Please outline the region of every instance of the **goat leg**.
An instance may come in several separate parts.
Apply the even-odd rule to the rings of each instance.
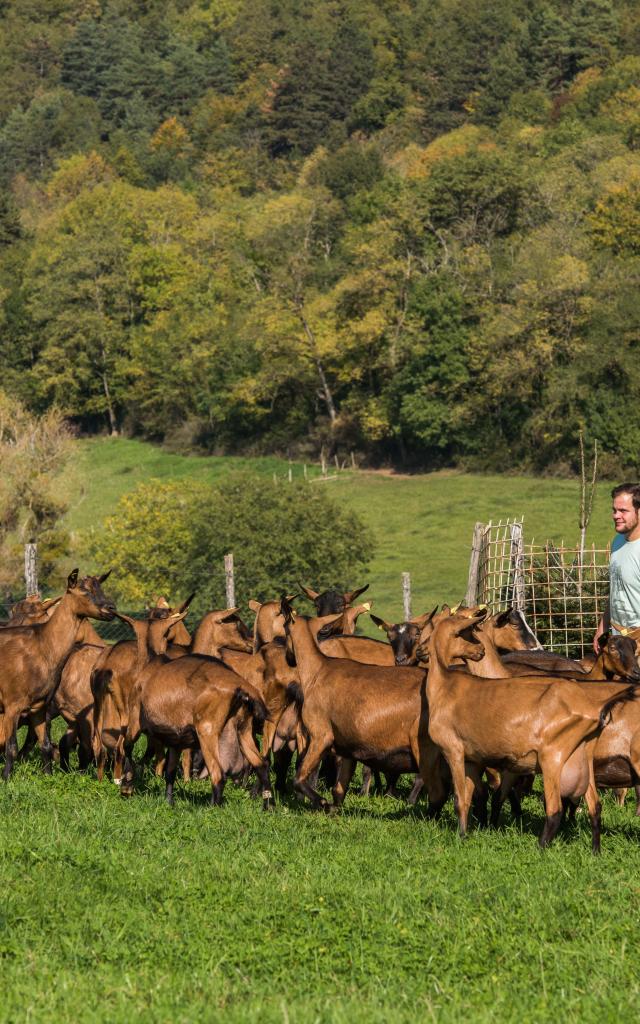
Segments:
[[[333,800],[333,804],[335,808],[340,808],[343,803],[354,773],[356,765],[356,761],[350,758],[341,757],[339,765],[338,777],[332,790]]]
[[[31,753],[35,747],[37,742],[37,737],[31,721],[29,720],[27,734],[23,744],[18,753],[17,760],[21,762],[25,760]]]
[[[329,804],[316,790],[311,782],[312,775],[317,772],[323,755],[330,747],[333,741],[333,737],[324,735],[320,740],[312,736],[304,757],[294,780],[294,790],[298,796],[309,799],[314,809],[327,809]]]
[[[18,754],[17,737],[17,728],[19,717],[19,713],[14,713],[12,715],[6,707],[3,717],[3,723],[5,747],[5,763],[3,771],[3,778],[5,782],[9,779],[13,769],[14,764]]]
[[[424,787],[424,781],[420,775],[416,775],[414,778],[414,783],[407,802],[409,806],[415,806],[420,794]]]
[[[386,775],[386,787],[383,796],[392,797],[396,799],[402,799],[402,794],[397,789],[397,783],[400,777],[399,773],[387,774]]]
[[[167,754],[165,768],[165,778],[166,782],[165,799],[168,805],[172,807],[174,796],[173,791],[179,760],[179,750],[174,747],[169,747]]]
[[[77,739],[77,731],[75,726],[69,726],[60,740],[59,745],[60,769],[67,773],[70,769],[69,757],[70,753],[75,747]]]
[[[288,745],[285,746],[273,754],[273,758],[275,779],[275,788],[278,793],[283,794],[287,793],[287,777],[289,768],[293,758],[293,751],[289,749]]]
[[[540,848],[545,848],[550,844],[557,833],[562,821],[562,804],[560,792],[560,777],[562,765],[555,762],[547,765],[542,761],[541,766],[543,777],[545,808],[545,823],[539,841]]]
[[[371,782],[373,773],[371,768],[365,765],[362,772],[362,783],[358,795],[364,797],[368,797],[370,792]]]
[[[52,772],[52,763],[53,749],[49,734],[46,710],[46,706],[43,706],[30,714],[30,723],[33,726],[41,753],[44,773],[50,775]]]
[[[240,726],[238,730],[238,738],[241,750],[247,760],[256,772],[261,789],[263,802],[263,810],[267,811],[271,809],[273,797],[269,773],[269,762],[267,757],[262,757],[256,746],[252,731],[253,725],[252,719],[248,717]]]

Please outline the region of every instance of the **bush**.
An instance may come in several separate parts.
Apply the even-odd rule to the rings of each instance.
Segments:
[[[246,614],[249,599],[267,600],[296,589],[298,580],[317,589],[336,586],[347,590],[362,584],[364,571],[372,552],[372,539],[359,517],[334,503],[320,485],[307,483],[275,485],[239,471],[213,486],[192,482],[148,482],[122,498],[93,545],[92,555],[97,565],[113,568],[111,589],[123,608],[136,608],[162,594],[176,600],[196,590],[195,611],[226,607],[223,555],[234,552],[236,601]]]

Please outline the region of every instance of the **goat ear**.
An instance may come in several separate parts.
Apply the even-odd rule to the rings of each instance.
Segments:
[[[353,591],[344,593],[343,596],[346,605],[352,604],[355,599],[369,588],[369,584],[362,587]]]
[[[218,623],[225,624],[229,623],[239,618],[238,611],[239,613],[239,608],[235,607],[224,611],[217,620]]]
[[[424,613],[423,615],[411,618],[410,622],[415,625],[422,629],[431,621],[436,611],[438,606],[437,605],[431,613]]]
[[[344,626],[344,613],[340,613],[340,615],[323,625],[318,634],[318,639],[326,639],[335,634],[341,632]]]
[[[101,584],[105,582],[108,579],[112,572],[112,568],[105,573],[99,576],[98,577],[98,582]]]
[[[42,605],[43,610],[47,610],[56,604],[61,600],[61,596],[56,597],[48,599],[43,602]]]
[[[182,613],[186,611],[190,605],[196,594],[194,591],[182,604],[178,609],[178,614]]]
[[[76,567],[69,575],[67,581],[67,589],[76,589],[78,582],[78,577],[79,571]]]
[[[280,613],[284,618],[285,624],[293,620],[294,616],[294,611],[284,591],[281,596],[280,609]]]
[[[120,612],[115,612],[116,617],[130,626],[137,637],[143,635],[143,632],[147,630],[149,625],[148,620],[138,620]]]
[[[449,605],[445,603],[442,607],[441,611],[443,615],[451,615],[454,613]]]
[[[262,605],[259,601],[253,599],[249,599],[248,606],[250,610],[257,614],[260,609]]]
[[[494,619],[494,622],[497,627],[503,627],[509,624],[512,615],[513,609],[509,608],[505,610],[498,613],[497,614]]]
[[[299,583],[297,584],[303,592],[312,602],[316,600],[320,595],[319,593]],[[291,601],[291,598],[287,598],[287,600]]]
[[[370,612],[370,617],[379,629],[383,630],[388,633],[392,628],[392,624],[390,624],[381,618],[377,616]]]

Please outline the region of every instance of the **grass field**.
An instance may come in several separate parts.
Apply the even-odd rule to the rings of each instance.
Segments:
[[[140,793],[125,802],[109,780],[99,784],[92,773],[42,777],[37,759],[19,766],[8,786],[0,786],[0,922],[0,1021],[223,1022],[354,1024],[427,1021],[635,1021],[639,992],[637,910],[640,888],[640,825],[630,799],[622,810],[605,796],[602,858],[591,857],[589,829],[582,817],[544,854],[536,848],[543,812],[537,796],[526,800],[522,830],[509,822],[497,832],[473,831],[463,844],[456,836],[451,805],[437,824],[398,801],[349,796],[339,817],[313,814],[287,799],[268,815],[245,792],[228,784],[226,806],[210,810],[208,783],[177,784],[175,809],[164,806],[161,782],[145,775]],[[575,537],[576,482],[438,474],[408,478],[347,472],[330,486],[336,498],[357,509],[377,533],[377,552],[368,577],[377,609],[390,617],[400,611],[400,572],[412,571],[416,608],[463,593],[474,520],[523,513],[530,532],[542,537]],[[130,441],[85,444],[67,483],[79,497],[68,516],[81,554],[84,532],[112,510],[119,494],[143,479],[188,473],[210,479],[227,468],[225,459],[184,460]],[[609,537],[607,488],[603,484],[596,506],[592,539],[600,544]],[[252,462],[256,469],[273,474],[273,461]]]
[[[526,539],[578,542],[578,481],[564,480],[462,474],[447,472],[410,476],[397,476],[361,471],[346,471],[333,481],[313,485],[329,488],[334,499],[356,510],[373,531],[376,551],[366,581],[345,581],[346,587],[368,582],[377,613],[396,622],[402,611],[401,573],[411,572],[413,607],[416,614],[444,600],[457,601],[465,594],[474,522],[524,515]],[[137,441],[106,439],[81,443],[64,485],[73,497],[68,517],[80,563],[85,553],[87,530],[98,529],[103,517],[113,511],[120,495],[149,479],[190,478],[209,481],[240,465],[269,476],[276,472],[280,487],[286,487],[287,463],[273,459],[185,458]],[[602,546],[611,538],[609,483],[600,483],[587,542]],[[295,477],[302,476],[302,465],[292,467]]]
[[[606,797],[602,858],[592,858],[585,822],[567,831],[548,852],[536,849],[542,811],[537,799],[526,800],[523,832],[508,824],[497,832],[473,832],[463,844],[455,835],[451,807],[436,825],[394,800],[350,798],[337,819],[311,813],[290,802],[265,815],[246,793],[229,786],[225,807],[211,811],[206,782],[177,787],[175,809],[164,806],[158,781],[147,779],[144,793],[124,802],[112,784],[77,775],[43,778],[33,763],[19,767],[13,780],[0,790],[2,899],[0,1020],[5,1021],[134,1021],[326,1022],[348,1024],[394,1021],[635,1021],[639,994],[637,920],[640,826],[629,803],[621,811]]]

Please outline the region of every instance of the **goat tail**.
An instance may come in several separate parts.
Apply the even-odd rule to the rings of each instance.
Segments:
[[[302,688],[298,682],[289,683],[286,689],[286,695],[290,703],[295,703],[299,711],[304,702],[304,694]]]
[[[245,707],[253,717],[255,725],[260,729],[269,718],[268,710],[263,700],[256,692],[250,693],[246,687],[238,686],[234,692],[230,712],[230,716],[242,707]]]
[[[611,698],[601,707],[599,718],[599,728],[602,729],[611,721],[611,715],[613,708],[622,703],[626,703],[635,700],[638,694],[639,686],[629,686],[613,698]]]

